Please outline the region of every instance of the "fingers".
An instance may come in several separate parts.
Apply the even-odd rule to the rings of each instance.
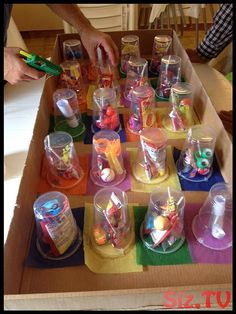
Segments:
[[[25,77],[27,77],[35,80],[39,79],[45,75],[45,72],[37,70],[31,67],[25,63],[21,69],[21,71]]]
[[[103,44],[104,49],[108,55],[109,58],[113,66],[116,66],[118,64],[119,56],[119,52],[117,47],[113,40],[112,40],[110,36],[108,37],[107,37]]]
[[[5,46],[4,51],[4,79],[13,85],[18,83],[22,81],[26,81],[35,80],[39,79],[45,75],[45,72],[39,71],[33,68],[26,64],[24,60],[19,54],[20,48],[14,47],[6,48]]]

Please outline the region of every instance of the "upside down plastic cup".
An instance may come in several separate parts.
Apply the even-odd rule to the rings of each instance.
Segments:
[[[194,235],[199,243],[208,248],[215,250],[223,250],[228,248],[232,246],[232,186],[229,184],[223,182],[221,183],[217,183],[212,186],[209,192],[208,196],[200,209],[198,214],[194,218],[192,224],[192,230]]]
[[[91,243],[94,251],[103,257],[110,258],[114,258],[123,256],[127,254],[134,244],[135,239],[133,223],[131,223],[128,208],[128,198],[126,193],[120,189],[113,187],[110,188],[106,187],[97,192],[94,197],[94,211],[93,224],[91,230]]]
[[[117,68],[113,66],[112,65],[105,51],[102,47],[98,47],[96,50],[97,56],[97,62],[96,66],[97,72],[97,88],[105,88],[109,87],[114,89],[116,93],[117,101],[119,101],[120,97],[120,86],[118,80],[119,80],[119,76]]]
[[[117,106],[117,99],[115,90],[112,88],[105,87],[107,88],[99,88],[94,91],[93,96],[93,102],[94,106],[93,111],[93,123],[91,127],[93,133],[104,129],[111,130],[118,132],[119,132],[121,128]]]
[[[150,196],[150,200],[148,209],[146,213],[145,218],[140,228],[140,235],[144,245],[149,249],[154,252],[163,254],[170,253],[177,251],[182,245],[185,239],[184,228],[184,215],[185,199],[183,193],[180,191],[168,188],[169,189],[157,188],[153,190]]]
[[[108,186],[114,186],[119,184],[125,179],[126,175],[126,171],[124,167],[122,152],[121,150],[120,137],[118,133],[114,131],[108,130],[103,130],[96,133],[93,137],[93,142],[92,163],[90,173],[90,177],[94,184],[105,187]]]
[[[149,71],[153,73],[154,74],[159,75],[160,70],[161,58],[164,56],[169,54],[172,41],[172,37],[167,35],[158,35],[154,37],[153,47],[152,56],[149,68]]]
[[[77,39],[70,39],[63,41],[63,54],[64,60],[81,60],[83,57],[81,41]]]
[[[75,139],[82,134],[83,134],[85,130],[85,126],[82,120],[79,106],[76,92],[72,89],[68,88],[57,89],[53,94],[54,108],[54,120],[55,124],[54,131],[61,131],[69,133],[73,137],[71,138]]]
[[[171,87],[170,98],[170,102],[172,106],[172,110],[163,120],[163,124],[166,129],[173,132],[185,132],[194,124],[193,115],[193,109],[192,84],[184,82],[178,82]]]
[[[59,65],[62,67],[63,71],[60,75],[60,87],[73,89],[77,94],[78,101],[79,105],[84,104],[86,101],[86,95],[84,83],[81,69],[80,64],[77,60],[67,60],[63,62]]]
[[[148,80],[148,62],[146,59],[142,58],[138,57],[140,58],[132,58],[128,61],[127,70],[127,74],[125,82],[124,96],[128,103],[126,106],[129,107],[129,102],[131,102],[133,89],[139,86],[148,85],[149,85]]]
[[[136,157],[135,161],[132,165],[133,174],[136,180],[148,184],[157,184],[163,181],[168,178],[169,172],[167,161],[166,149],[167,147],[167,137],[164,130],[160,128],[145,128],[140,131],[140,143]]]
[[[156,88],[156,92],[157,96],[163,99],[169,99],[171,87],[176,83],[180,81],[181,81],[181,58],[175,55],[167,55],[163,57],[162,57],[161,61],[159,78],[158,87]]]
[[[44,258],[52,260],[61,260],[69,257],[75,253],[80,247],[82,240],[82,235],[79,227],[78,226],[72,213],[68,199],[64,194],[57,191],[53,191],[41,195],[36,200],[33,205],[36,224],[36,231],[37,237],[36,242],[36,246],[39,252]]]
[[[58,188],[67,189],[71,188],[75,186],[81,181],[84,176],[84,172],[80,165],[74,146],[72,137],[68,133],[64,132],[53,132],[46,136],[44,140],[44,145],[48,168],[47,175],[47,180],[49,184],[53,187]]]
[[[140,130],[147,127],[157,127],[156,115],[155,108],[155,92],[153,88],[149,86],[140,86],[133,89],[131,104],[131,114],[129,119],[127,123],[127,127],[132,133],[139,134]]]
[[[127,64],[131,56],[132,57],[140,57],[139,38],[138,36],[134,35],[127,35],[121,38],[121,71],[126,74],[127,72]]]
[[[213,171],[212,162],[213,164],[214,151],[216,139],[214,130],[210,127],[202,124],[203,125],[195,125],[191,127],[188,131],[187,136],[182,149],[179,157],[176,163],[177,173],[184,179],[193,182],[202,182],[207,181],[212,175]]]

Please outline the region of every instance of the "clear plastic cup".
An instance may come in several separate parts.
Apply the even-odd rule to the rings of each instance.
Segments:
[[[79,60],[83,59],[83,55],[81,41],[78,39],[68,39],[64,41],[63,42],[63,54],[64,60]]]
[[[159,75],[160,70],[161,58],[164,56],[169,54],[172,42],[172,37],[167,35],[158,35],[154,37],[153,47],[152,56],[149,68],[149,71],[154,74]]]
[[[54,111],[54,121],[55,125],[54,130],[57,131],[61,131],[69,133],[73,139],[81,135],[85,130],[85,126],[82,120],[78,101],[76,92],[74,90],[67,88],[61,88],[63,89],[58,89],[53,93]]]
[[[167,164],[167,157],[166,153],[167,143],[167,137],[164,130],[159,128],[145,128],[140,131],[140,143],[135,162],[132,165],[133,174],[136,180],[148,184],[157,184],[165,180],[169,175],[169,170]]]
[[[132,99],[132,95],[133,89],[139,86],[148,85],[149,85],[148,80],[148,62],[146,59],[142,58],[138,57],[140,58],[130,58],[128,62],[127,69],[127,74],[125,82],[124,96],[126,100],[131,101]]]
[[[157,188],[152,191],[150,196],[150,200],[148,209],[146,213],[145,218],[140,228],[140,235],[144,245],[149,249],[154,252],[164,254],[171,253],[177,251],[181,247],[184,242],[185,238],[184,229],[184,215],[185,199],[183,193],[180,191],[168,188],[169,189]]]
[[[119,132],[121,128],[118,110],[117,107],[117,101],[116,92],[113,88],[109,88],[108,87],[104,88],[99,88],[94,91],[93,96],[93,102],[94,106],[93,111],[93,117],[92,132],[94,133],[103,129],[112,130]]]
[[[126,175],[126,171],[124,167],[122,152],[121,150],[120,137],[118,133],[114,131],[108,130],[103,130],[96,133],[93,137],[93,142],[92,163],[91,167],[90,174],[91,179],[96,185],[105,187],[108,186],[114,186],[119,184],[125,179]]]
[[[181,58],[175,55],[167,55],[163,57],[162,56],[160,70],[158,88],[157,86],[156,92],[157,96],[164,99],[169,99],[171,87],[176,83],[181,81]]]
[[[129,119],[127,123],[127,127],[132,133],[139,134],[140,130],[147,127],[157,127],[156,115],[155,108],[155,92],[153,88],[149,86],[140,86],[133,89],[131,104],[131,114]]]
[[[200,209],[198,214],[194,218],[192,224],[192,230],[194,235],[199,243],[208,248],[215,250],[224,250],[232,246],[232,186],[227,183],[221,182],[213,185],[210,190],[208,196]]]
[[[172,106],[172,109],[168,116],[163,119],[163,123],[164,127],[170,131],[175,132],[185,132],[194,124],[193,115],[193,109],[192,84],[184,82],[178,82],[171,87],[170,98],[170,102]]]
[[[123,73],[127,73],[127,62],[129,61],[130,57],[140,57],[139,38],[138,36],[134,35],[126,35],[121,38],[121,70]]]
[[[63,71],[60,75],[60,87],[74,89],[77,94],[78,101],[79,105],[84,104],[86,101],[86,95],[83,77],[80,64],[77,60],[67,60],[63,62],[59,65],[62,67]]]
[[[68,199],[64,194],[57,191],[53,191],[41,195],[36,200],[33,205],[36,224],[36,231],[37,237],[36,242],[36,246],[39,252],[44,258],[52,260],[61,260],[69,257],[75,253],[80,247],[82,240],[82,235],[79,227],[77,226],[76,221],[72,213]]]
[[[113,66],[112,65],[106,53],[102,47],[98,47],[96,51],[97,55],[97,62],[96,67],[97,71],[97,88],[105,88],[110,87],[108,88],[113,88],[116,92],[117,101],[119,101],[120,97],[120,93],[119,76],[117,68]]]
[[[53,187],[65,189],[71,188],[77,185],[82,179],[84,175],[84,172],[79,164],[79,160],[76,153],[71,135],[65,132],[59,132],[54,132],[47,135],[44,140],[44,145],[47,162],[48,166],[47,179],[49,184]]]
[[[128,198],[125,192],[117,188],[111,187],[112,188],[103,188],[96,193],[94,197],[94,211],[93,224],[91,230],[91,240],[92,246],[96,253],[106,258],[114,258],[123,256],[128,253],[134,244],[135,238],[133,225],[130,220],[128,208]]]
[[[182,149],[178,160],[177,161],[176,166],[178,174],[184,179],[194,182],[202,182],[207,181],[212,176],[213,170],[212,165],[213,161],[215,144],[216,140],[215,133],[213,129],[206,125],[195,125],[189,129],[187,135],[184,145]]]

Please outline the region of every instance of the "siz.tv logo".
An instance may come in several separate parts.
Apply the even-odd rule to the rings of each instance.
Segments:
[[[227,309],[227,307],[229,307],[231,300],[231,292],[229,291],[214,291],[206,290],[201,292],[202,300],[201,305],[199,302],[195,302],[194,299],[194,295],[192,294],[188,294],[181,292],[166,291],[164,294],[164,301],[163,306],[167,308],[181,308],[185,309],[192,308],[192,309],[207,308],[217,307],[217,306],[222,309]]]

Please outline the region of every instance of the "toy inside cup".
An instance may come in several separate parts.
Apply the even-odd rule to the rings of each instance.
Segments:
[[[113,188],[107,187],[99,190],[94,197],[94,216],[93,225],[91,229],[91,240],[92,246],[96,253],[104,257],[113,258],[120,257],[126,255],[134,244],[135,238],[133,225],[130,220],[128,208],[128,201],[127,194],[119,188],[111,187]]]
[[[167,55],[163,57],[162,57],[161,61],[159,79],[158,85],[156,89],[156,93],[158,97],[166,99],[169,99],[171,87],[176,83],[181,81],[181,58],[175,55]]]
[[[136,180],[148,184],[158,184],[168,178],[169,172],[167,161],[166,149],[167,145],[167,137],[165,133],[164,129],[158,128],[145,128],[140,131],[140,143],[136,157],[135,161],[132,165],[133,174]]]
[[[47,162],[48,169],[47,174],[47,180],[50,186],[57,188],[68,189],[73,187],[77,185],[81,181],[84,176],[84,172],[79,163],[79,160],[76,153],[71,135],[65,132],[57,131],[59,132],[54,132],[47,135],[44,140],[44,145]]]
[[[191,127],[188,131],[183,148],[182,149],[179,158],[176,163],[177,171],[180,176],[184,179],[188,181],[195,182],[202,182],[207,181],[212,176],[213,170],[212,166],[216,139],[214,130],[210,127],[202,124],[203,125],[195,125]]]
[[[62,88],[57,90],[53,93],[54,111],[54,125],[55,123],[54,131],[63,131],[68,133],[75,139],[82,134],[85,130],[85,126],[82,120],[77,96],[76,92],[72,89],[66,88]]]
[[[127,124],[128,129],[133,133],[138,134],[141,129],[148,127],[157,127],[156,119],[155,106],[155,92],[153,88],[149,86],[138,86],[133,89],[131,104],[131,114]]]
[[[121,38],[121,73],[122,71],[125,75],[127,72],[127,64],[131,56],[132,57],[140,57],[139,38],[138,36],[134,35],[126,35]]]
[[[119,132],[121,127],[120,124],[119,115],[117,107],[117,97],[116,92],[113,88],[109,88],[108,87],[104,88],[99,88],[94,91],[93,96],[93,102],[94,106],[93,111],[93,123],[91,127],[93,133],[105,129],[109,130],[113,130]]]
[[[124,95],[125,99],[129,102],[131,102],[133,89],[139,86],[148,85],[149,85],[148,80],[148,62],[146,59],[138,57],[131,57],[128,62],[127,69],[127,74],[125,82]]]
[[[78,250],[82,242],[82,234],[80,229],[77,225],[74,217],[72,213],[68,199],[63,193],[56,191],[45,193],[38,197],[34,203],[33,206],[36,224],[36,231],[37,237],[36,242],[36,246],[40,254],[45,258],[51,260],[62,260],[71,256]]]
[[[79,60],[83,59],[83,57],[81,41],[77,39],[69,39],[64,41],[63,42],[63,54],[64,60]]]
[[[153,48],[152,55],[149,68],[149,71],[154,74],[159,75],[160,70],[161,58],[164,56],[169,54],[172,42],[172,37],[167,35],[158,35],[154,37]]]
[[[175,252],[177,250],[181,247],[185,239],[184,230],[184,215],[185,199],[183,193],[180,191],[171,189],[168,187],[167,189],[159,188],[154,189],[150,196],[150,200],[148,210],[145,216],[145,218],[140,228],[140,235],[144,245],[149,249],[154,252],[164,254]]]
[[[80,64],[77,60],[67,60],[63,62],[59,65],[62,67],[63,71],[60,76],[60,87],[64,88],[68,88],[72,89],[76,91],[79,104],[82,104],[86,102],[86,96],[84,83],[82,74]]]
[[[93,148],[92,163],[90,173],[90,177],[94,184],[105,187],[108,186],[114,186],[119,184],[125,179],[126,175],[126,171],[124,167],[123,157],[121,149],[120,138],[119,134],[117,132],[109,130],[103,130],[94,134],[93,139]]]
[[[178,82],[171,87],[170,98],[170,102],[172,106],[171,112],[163,119],[163,123],[164,127],[170,131],[175,132],[186,132],[194,124],[193,115],[193,107],[192,86],[190,83],[182,82]]]

